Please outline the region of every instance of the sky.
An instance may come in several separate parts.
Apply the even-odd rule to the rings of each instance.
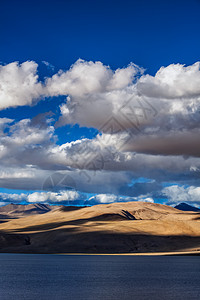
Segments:
[[[200,206],[200,65],[199,61],[200,45],[200,0],[183,1],[129,0],[111,1],[68,1],[64,0],[50,1],[6,1],[2,0],[0,14],[0,205],[10,203],[41,203],[75,205],[91,205],[105,203],[133,201],[143,201],[174,205],[184,201],[196,206]]]

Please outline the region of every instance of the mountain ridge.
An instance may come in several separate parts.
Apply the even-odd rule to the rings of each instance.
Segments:
[[[118,202],[110,204],[101,204],[89,207],[82,207],[78,209],[73,209],[63,210],[62,206],[42,214],[31,214],[19,218],[6,220],[0,224],[0,252],[17,253],[142,253],[147,252],[152,253],[163,252],[184,251],[189,250],[194,252],[200,249],[200,218],[199,213],[193,212],[185,212],[166,205],[143,202]]]

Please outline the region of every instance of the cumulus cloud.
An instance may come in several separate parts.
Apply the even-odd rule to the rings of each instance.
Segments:
[[[195,122],[199,123],[200,93],[199,83],[200,79],[199,62],[187,67],[180,64],[173,64],[166,67],[162,67],[153,77],[147,74],[143,75],[144,70],[133,63],[124,68],[113,70],[99,62],[84,61],[79,59],[69,70],[65,71],[60,70],[58,73],[46,79],[44,84],[38,81],[37,69],[38,65],[32,61],[28,61],[20,64],[16,62],[6,65],[0,67],[0,98],[1,108],[22,105],[31,105],[35,99],[39,99],[42,96],[46,97],[51,96],[68,96],[67,102],[61,105],[61,112],[63,116],[60,123],[71,124],[77,123],[82,126],[94,127],[100,129],[108,119],[110,117],[114,117],[121,125],[121,130],[129,128],[134,125],[140,127],[152,125],[155,127],[164,119],[173,126],[180,123],[185,126],[185,121],[189,121],[189,126],[195,126]],[[151,117],[157,115],[156,119]]]
[[[137,84],[139,91],[149,97],[153,97],[173,99],[178,97],[189,98],[193,97],[200,96],[200,84],[199,86],[200,78],[200,62],[196,62],[196,63],[190,66],[186,66],[182,64],[172,64],[166,67],[161,67],[155,75],[156,76],[145,75],[140,78]]]
[[[19,166],[23,167],[27,165],[39,165],[39,159],[44,166],[47,159],[48,149],[53,142],[54,138],[54,127],[50,125],[41,127],[36,124],[30,119],[23,119],[9,126],[6,133],[0,135],[0,159],[2,165]]]
[[[68,95],[66,103],[63,103],[60,107],[62,115],[57,123],[57,126],[68,124],[79,124],[80,126],[93,127],[104,133],[117,134],[126,132],[130,137],[125,150],[146,153],[166,155],[178,155],[199,156],[199,150],[200,146],[198,142],[200,115],[200,100],[199,87],[200,79],[199,62],[193,65],[188,67],[179,64],[161,68],[154,76],[146,75],[140,76],[143,71],[133,64],[124,69],[120,69],[114,72],[107,67],[98,62],[94,63],[82,61],[78,61],[69,71],[55,75],[55,77],[48,79],[46,84],[50,95]]]
[[[113,72],[109,67],[104,65],[100,61],[95,62],[89,61],[89,62],[79,59],[69,70],[65,71],[60,71],[56,74],[46,80],[47,93],[52,96],[64,95],[68,95],[80,97],[89,94],[108,91],[125,88],[127,86],[132,83],[134,76],[138,74],[143,72],[143,70],[137,66],[131,63],[127,68],[119,69]]]
[[[177,204],[181,202],[185,202],[199,206],[200,204],[200,187],[190,186],[185,186],[173,185],[168,187],[167,187],[162,190],[162,194],[166,197],[168,198],[168,204],[173,205],[173,204]]]
[[[98,194],[94,196],[93,195],[90,199],[89,197],[88,203],[95,204],[104,204],[116,202],[123,202],[138,201],[154,203],[154,202],[153,198],[149,197],[142,196],[138,197],[131,197],[119,196],[112,194]]]
[[[94,196],[89,199],[89,201],[103,204],[108,203],[112,203],[117,201],[118,199],[119,198],[115,195],[109,194],[99,194],[95,196]]]
[[[83,195],[82,195],[76,191],[73,191],[67,190],[65,191],[60,191],[59,193],[51,192],[36,192],[28,195],[27,200],[27,202],[33,203],[37,202],[42,203],[66,203],[69,201],[80,200],[84,199]]]
[[[118,127],[119,130],[122,130],[120,123],[118,111],[130,98],[134,96],[137,98],[137,91],[135,91],[133,83],[139,74],[143,73],[143,69],[131,63],[127,68],[118,69],[114,71],[100,62],[87,62],[79,59],[69,70],[65,72],[61,71],[53,76],[54,77],[46,79],[46,86],[47,94],[50,96],[67,95],[67,102],[60,106],[62,116],[57,124],[57,126],[68,124],[75,124],[77,123],[82,126],[90,127],[94,127],[103,131],[107,131],[107,129],[103,128],[106,122],[116,113],[118,118],[114,125]],[[127,119],[122,116],[123,122],[127,123]],[[137,99],[134,100],[136,106],[138,103]]]
[[[55,192],[45,192],[23,193],[19,194],[13,193],[0,193],[0,198],[2,205],[8,204],[10,202],[17,204],[24,203],[28,204],[31,203],[45,203],[61,205],[62,204],[67,204],[72,203],[72,205],[75,203],[79,202],[80,203],[84,203],[85,197],[85,195],[80,193],[76,191],[64,190],[65,191]]]
[[[33,101],[41,97],[42,93],[42,84],[38,81],[37,69],[38,65],[32,61],[27,61],[19,65],[18,61],[2,66],[0,64],[0,109],[4,109],[10,107],[22,106],[27,105],[32,105]]]
[[[4,205],[8,203],[7,202],[21,203],[22,201],[26,200],[27,195],[24,193],[18,194],[14,193],[10,194],[6,193],[0,193],[1,204],[0,205]]]

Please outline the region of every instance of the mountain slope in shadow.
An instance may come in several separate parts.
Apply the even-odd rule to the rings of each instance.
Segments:
[[[176,204],[175,208],[178,209],[182,211],[187,211],[200,212],[200,209],[196,207],[190,205],[186,203],[181,203],[177,205]]]

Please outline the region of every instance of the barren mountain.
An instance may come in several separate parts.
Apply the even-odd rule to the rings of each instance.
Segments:
[[[55,209],[55,207],[47,204],[38,204],[40,203],[26,205],[14,204],[10,203],[12,204],[10,204],[0,207],[0,219],[6,219],[23,217],[28,215],[37,214],[42,214],[50,211]]]
[[[184,212],[166,205],[138,202],[130,202],[128,203],[118,203],[98,205],[90,207],[76,208],[55,207],[47,212],[42,214],[29,215],[25,217],[7,221],[0,224],[0,252],[6,252],[45,253],[131,253],[152,252],[175,251],[193,251],[200,250],[200,214],[196,212]]]

